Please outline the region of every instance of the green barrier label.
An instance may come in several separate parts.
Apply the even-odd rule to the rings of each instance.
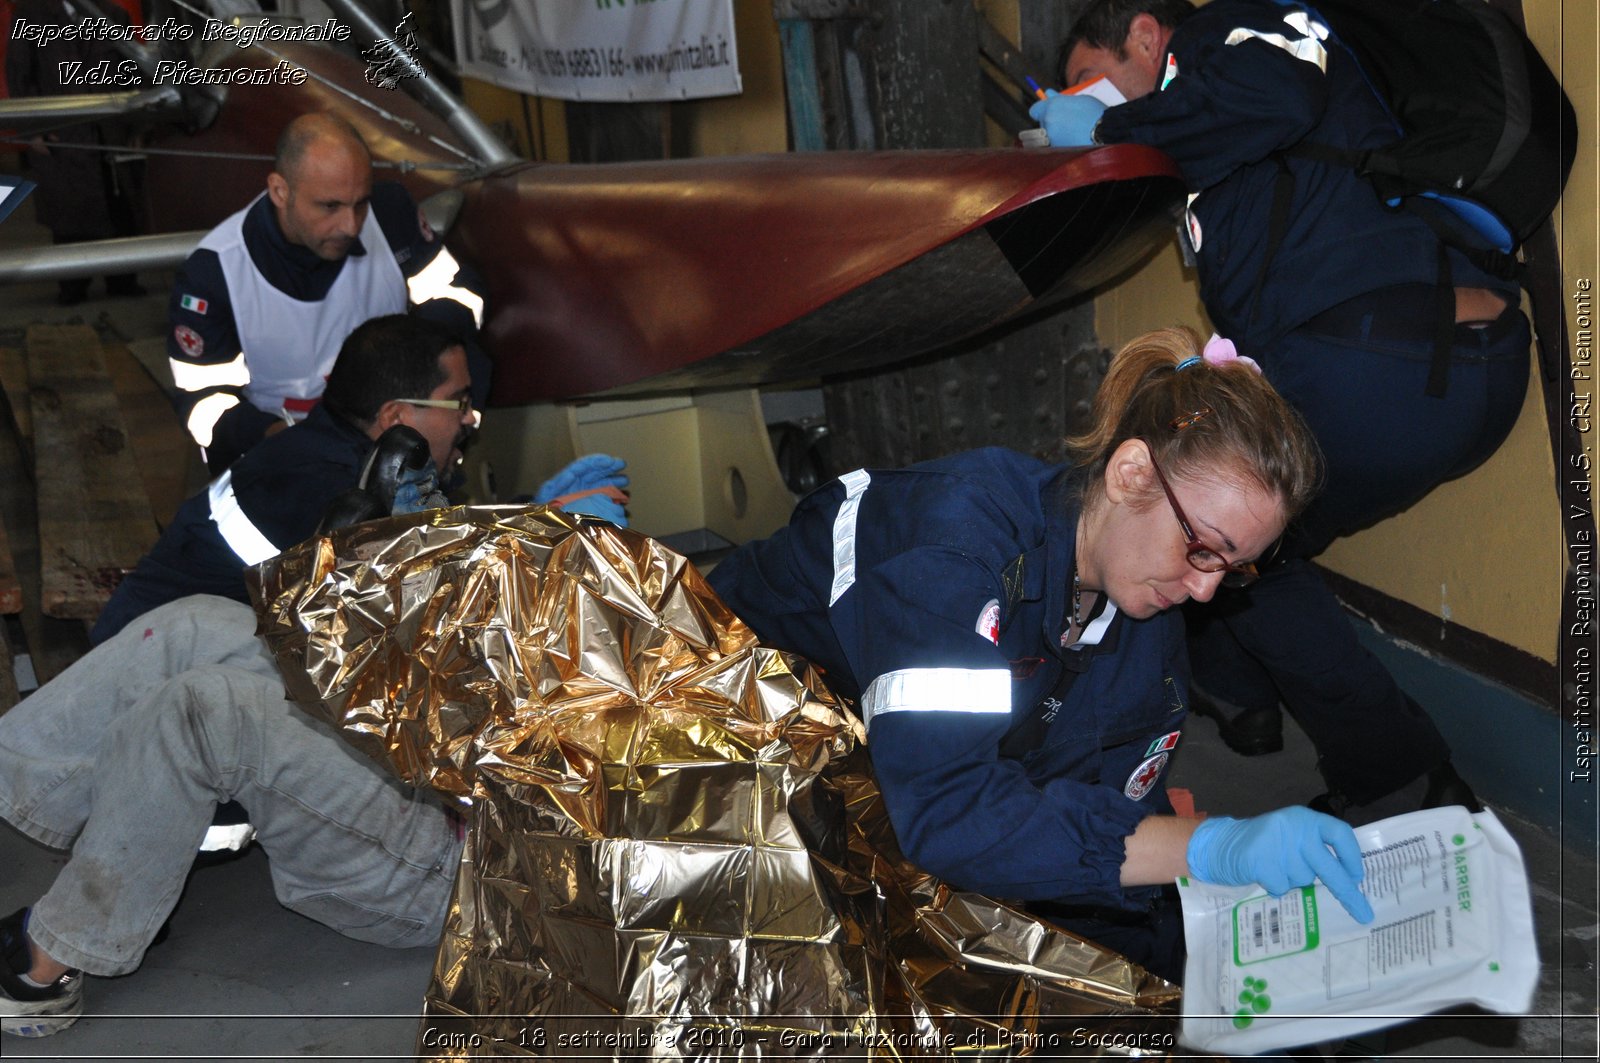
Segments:
[[[1318,916],[1314,887],[1302,887],[1278,897],[1257,895],[1240,902],[1233,909],[1234,964],[1243,966],[1315,949],[1319,941]]]

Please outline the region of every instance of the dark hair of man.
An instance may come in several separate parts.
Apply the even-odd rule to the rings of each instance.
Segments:
[[[1056,72],[1064,78],[1070,53],[1080,43],[1110,51],[1119,61],[1126,58],[1125,45],[1134,17],[1140,14],[1150,14],[1165,28],[1172,29],[1196,11],[1190,0],[1096,0],[1082,13],[1061,45],[1057,55]]]
[[[461,346],[461,341],[447,329],[431,321],[404,314],[375,317],[356,328],[343,343],[321,399],[330,412],[364,428],[371,425],[384,404],[390,400],[427,398],[448,376],[440,364],[440,356],[450,348]]]
[[[329,113],[314,113],[300,116],[290,122],[280,134],[275,149],[274,170],[287,179],[291,178],[308,149],[316,141],[327,138],[346,140],[360,147],[363,152],[368,152],[365,142],[356,128],[343,118]]]

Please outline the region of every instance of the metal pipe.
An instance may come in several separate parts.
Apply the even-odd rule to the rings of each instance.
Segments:
[[[324,0],[334,13],[353,26],[370,44],[382,48],[387,56],[404,68],[403,85],[421,102],[441,117],[488,169],[523,161],[512,152],[460,101],[427,75],[426,69],[392,39],[392,31],[386,29],[355,0]]]
[[[182,104],[177,87],[165,86],[141,91],[115,92],[45,97],[27,97],[0,100],[0,128],[9,128],[25,134],[34,129],[55,128],[65,124],[123,118],[137,112]]]
[[[0,251],[0,284],[90,277],[107,273],[121,273],[174,268],[180,265],[205,235],[204,230],[161,235],[120,238],[71,244]]]

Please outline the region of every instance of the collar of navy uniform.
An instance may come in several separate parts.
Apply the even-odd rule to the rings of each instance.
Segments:
[[[1046,640],[1056,649],[1075,651],[1063,655],[1068,662],[1081,661],[1091,654],[1082,651],[1100,652],[1114,649],[1116,641],[1112,625],[1119,613],[1107,595],[1100,593],[1084,631],[1077,642],[1062,647],[1061,640],[1068,629],[1066,618],[1069,614],[1072,579],[1076,554],[1076,535],[1085,480],[1081,470],[1063,466],[1044,487],[1041,494],[1046,526],[1046,540],[1041,550],[1044,564],[1036,565],[1032,574],[1043,581],[1040,590],[1045,600]]]
[[[322,259],[308,248],[290,242],[280,227],[274,207],[268,194],[263,193],[252,207],[245,220],[247,242],[256,243],[269,261],[279,263],[308,274],[325,268],[336,273],[342,266],[343,259],[333,262]],[[366,250],[358,234],[345,257],[366,255]],[[257,265],[265,275],[271,268],[264,268],[264,263],[258,258]],[[276,284],[278,278],[269,277]]]
[[[1045,625],[1052,625],[1068,611],[1076,546],[1076,535],[1082,495],[1082,475],[1070,467],[1062,467],[1044,486],[1041,492],[1045,529],[1045,540],[1040,549],[1030,553],[1029,561],[1037,554],[1041,563],[1032,565],[1026,583],[1029,592],[1024,597],[1044,599]],[[1061,632],[1044,632],[1054,646]]]

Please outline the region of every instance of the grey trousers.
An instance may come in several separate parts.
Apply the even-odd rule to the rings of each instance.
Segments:
[[[197,596],[170,603],[143,616],[0,717],[0,815],[32,839],[73,853],[47,893],[34,904],[28,933],[53,959],[105,977],[132,971],[175,904],[217,803],[233,798],[245,807],[269,858],[276,895],[282,904],[351,937],[395,947],[433,944],[441,931],[462,844],[456,822],[435,797],[404,786],[346,743],[329,727],[291,704],[267,650],[257,637],[251,608],[223,598]]]

